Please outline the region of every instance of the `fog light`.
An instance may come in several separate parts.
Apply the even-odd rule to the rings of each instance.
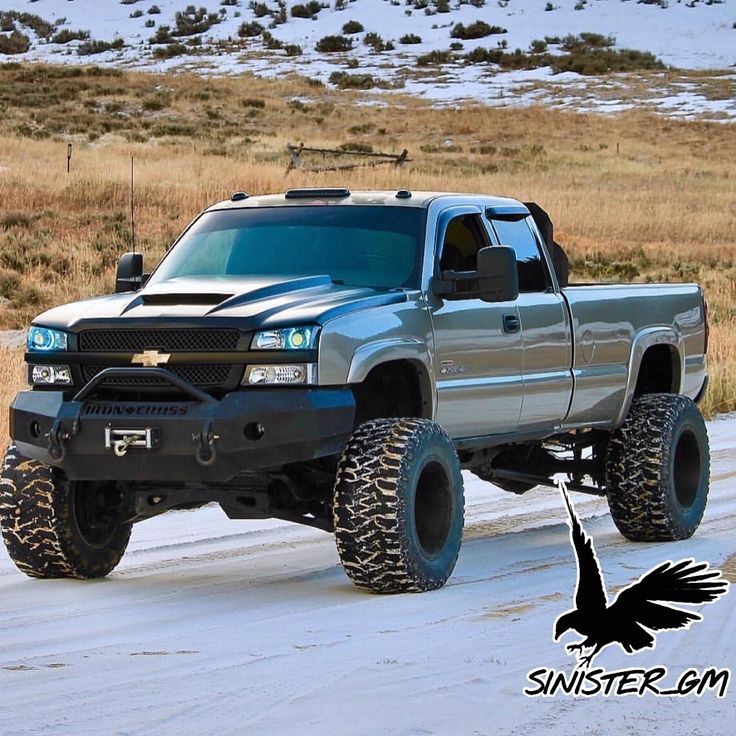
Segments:
[[[56,366],[46,365],[34,365],[31,369],[31,383],[34,385],[47,385],[62,384],[67,385],[71,384],[71,372],[69,366],[60,365]]]
[[[248,385],[301,384],[315,384],[317,380],[317,364],[288,364],[286,365],[258,365],[250,366],[246,372],[244,383]]]

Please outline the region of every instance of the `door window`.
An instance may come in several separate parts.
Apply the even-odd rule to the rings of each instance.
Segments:
[[[451,219],[446,229],[441,252],[440,265],[441,271],[475,271],[477,267],[477,253],[482,248],[490,245],[479,215],[471,214],[464,214]]]

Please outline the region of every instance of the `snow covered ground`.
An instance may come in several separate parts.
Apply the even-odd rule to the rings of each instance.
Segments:
[[[175,13],[186,8],[186,0],[157,0],[160,13],[149,14],[154,2],[139,0],[127,3],[93,0],[2,0],[0,9],[33,13],[58,24],[59,29],[89,31],[92,39],[111,42],[118,38],[125,42],[124,48],[84,57],[77,56],[79,41],[52,44],[20,25],[33,41],[30,51],[10,58],[76,63],[81,61],[147,70],[190,69],[206,74],[251,72],[276,77],[293,71],[326,82],[333,71],[370,74],[384,83],[399,85],[401,90],[446,104],[469,99],[496,106],[544,103],[567,109],[610,112],[645,106],[676,117],[735,120],[736,10],[733,0],[669,0],[658,3],[629,0],[556,0],[550,4],[539,0],[487,0],[482,7],[450,0],[447,12],[436,12],[436,1],[416,0],[414,6],[405,0],[353,0],[337,11],[334,1],[311,18],[297,18],[286,12],[286,22],[271,26],[272,15],[259,16],[246,0],[230,5],[200,0],[194,4],[220,15],[221,21],[201,34],[197,55],[155,60],[150,39],[161,25],[175,26]],[[451,28],[458,22],[467,26],[478,20],[507,29],[507,33],[462,41],[461,55],[479,46],[494,48],[501,42],[509,49],[529,49],[532,40],[591,31],[615,37],[618,47],[652,52],[666,64],[685,70],[701,70],[696,77],[667,72],[653,78],[625,75],[602,79],[569,74],[552,75],[548,67],[529,71],[499,72],[489,65],[444,64],[440,67],[416,68],[416,57],[434,50],[447,50],[452,41]],[[345,54],[319,53],[314,46],[324,36],[341,33],[346,21],[358,21],[365,30],[352,36],[355,49]],[[266,50],[261,35],[242,40],[237,33],[242,23],[257,21],[278,41],[301,47],[303,54],[288,57],[284,50]],[[378,33],[384,41],[392,41],[396,49],[376,54],[364,41],[366,32]],[[398,40],[407,33],[420,36],[421,43],[406,45]],[[268,0],[264,5],[276,12],[276,0]],[[289,9],[304,0],[285,0]],[[232,38],[238,43],[216,45]],[[704,70],[727,70],[716,74]]]
[[[576,572],[560,500],[555,491],[536,489],[520,499],[466,475],[467,515],[465,543],[454,575],[444,589],[427,594],[384,597],[363,593],[351,585],[340,568],[331,535],[279,522],[229,522],[217,508],[171,514],[135,526],[128,554],[116,572],[103,582],[35,581],[23,577],[0,551],[0,731],[6,736],[104,734],[179,736],[210,734],[332,734],[406,736],[493,734],[732,735],[736,716],[733,682],[727,697],[660,698],[526,699],[522,694],[528,670],[544,666],[572,671],[572,660],[551,636],[555,616],[570,607]],[[736,581],[736,415],[709,422],[712,451],[712,492],[703,525],[693,539],[666,545],[628,543],[616,532],[603,500],[575,494],[577,508],[595,543],[610,591],[629,583],[663,559],[691,557],[709,561]],[[660,633],[656,649],[629,658],[609,647],[595,663],[606,668],[667,666],[676,674],[690,667],[730,667],[736,675],[736,592],[703,609],[704,620],[689,631]]]

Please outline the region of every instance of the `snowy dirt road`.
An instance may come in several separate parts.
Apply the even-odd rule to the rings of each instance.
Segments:
[[[736,690],[733,683],[727,697],[568,698],[526,699],[522,693],[529,669],[545,666],[572,671],[573,660],[551,636],[555,616],[571,606],[576,572],[560,499],[554,491],[538,489],[518,498],[466,475],[467,510],[465,543],[454,575],[444,589],[427,594],[380,597],[356,590],[341,571],[331,535],[279,522],[229,522],[217,508],[175,513],[136,526],[127,556],[114,574],[99,582],[29,580],[17,572],[2,549],[0,559],[0,734],[200,735],[205,734],[567,734],[733,734],[736,721]],[[603,499],[574,495],[578,510],[595,542],[610,594],[664,559],[690,557],[707,560],[736,579],[736,416],[709,422],[713,463],[711,495],[704,522],[694,539],[665,546],[626,542],[614,528]],[[656,648],[630,658],[609,647],[595,663],[606,668],[668,666],[676,675],[689,667],[730,667],[736,675],[736,592],[703,609],[704,620],[689,631],[662,632]]]

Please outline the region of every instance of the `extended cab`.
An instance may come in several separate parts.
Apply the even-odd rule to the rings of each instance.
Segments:
[[[702,518],[709,484],[709,451],[704,422],[696,404],[706,388],[707,312],[702,292],[696,284],[561,285],[545,238],[526,205],[503,197],[422,192],[305,189],[254,198],[241,193],[204,211],[183,233],[151,275],[144,274],[141,254],[124,254],[118,267],[116,294],[54,308],[39,316],[30,328],[26,358],[30,389],[19,392],[10,409],[12,443],[6,458],[0,486],[0,522],[8,552],[21,570],[35,577],[99,577],[113,570],[125,551],[132,524],[168,510],[218,502],[230,518],[281,518],[333,531],[345,570],[356,584],[380,592],[420,591],[441,586],[452,571],[459,551],[463,524],[463,468],[516,494],[565,476],[571,489],[607,496],[617,528],[631,540],[671,540],[691,536]]]

